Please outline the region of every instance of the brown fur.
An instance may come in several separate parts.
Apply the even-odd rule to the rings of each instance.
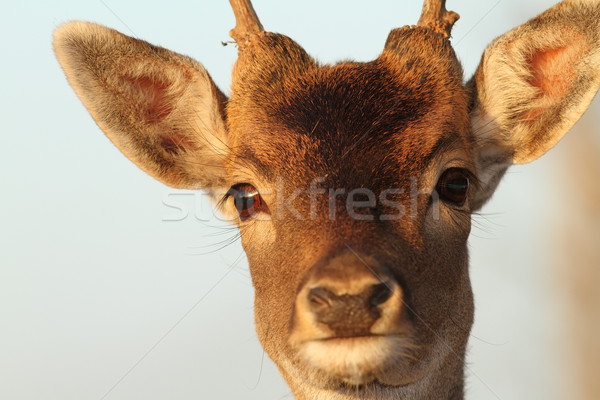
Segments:
[[[233,73],[232,97],[226,100],[203,68],[191,59],[92,24],[70,23],[56,31],[54,49],[73,87],[100,126],[125,155],[163,182],[178,187],[203,187],[216,192],[241,183],[251,184],[263,195],[264,205],[253,219],[238,220],[255,290],[255,314],[258,336],[268,354],[275,361],[298,399],[463,399],[464,354],[473,317],[473,302],[468,273],[467,239],[470,232],[470,213],[484,205],[510,163],[531,161],[553,146],[582,113],[600,85],[599,64],[599,5],[581,1],[566,1],[497,40],[489,47],[473,80],[464,86],[461,68],[446,36],[458,15],[446,12],[442,1],[427,1],[420,25],[392,30],[380,56],[372,62],[320,65],[287,36],[264,32],[248,1],[235,0],[238,24],[232,33],[241,49]],[[452,204],[437,197],[436,183],[450,167],[467,170],[473,181],[464,204]],[[236,215],[231,201],[225,202],[224,211]],[[321,189],[321,198],[309,192],[308,188]],[[361,202],[348,207],[347,198]]]

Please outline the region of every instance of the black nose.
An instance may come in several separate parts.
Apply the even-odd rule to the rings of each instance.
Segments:
[[[379,306],[386,302],[393,294],[392,285],[382,282],[365,287],[362,291],[356,294],[338,294],[326,287],[315,287],[309,290],[308,299],[311,310],[318,322],[328,325],[338,337],[345,337],[369,335],[371,326],[382,316]]]

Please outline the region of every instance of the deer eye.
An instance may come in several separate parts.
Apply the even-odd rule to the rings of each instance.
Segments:
[[[252,216],[263,208],[264,202],[257,189],[250,184],[242,183],[243,184],[238,184],[231,187],[228,192],[228,196],[232,197],[235,206],[241,220],[244,221],[252,217]]]
[[[462,206],[466,200],[469,187],[469,178],[470,174],[467,170],[460,168],[448,168],[441,176],[436,186],[436,190],[440,199],[448,203],[458,206]]]

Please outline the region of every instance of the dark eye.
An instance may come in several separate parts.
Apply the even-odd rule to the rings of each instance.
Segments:
[[[257,189],[253,186],[249,184],[244,183],[242,184],[235,185],[229,190],[228,195],[232,197],[240,218],[243,222],[253,216],[256,212],[260,211],[264,204],[264,202]]]
[[[448,168],[442,175],[437,183],[436,190],[441,200],[459,206],[463,205],[467,197],[469,186],[469,173],[467,170],[460,168]]]

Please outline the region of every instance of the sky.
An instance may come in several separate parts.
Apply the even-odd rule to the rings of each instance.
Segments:
[[[51,31],[67,20],[93,21],[193,57],[202,63],[225,93],[229,91],[231,67],[236,57],[235,45],[222,46],[235,22],[226,1],[117,2],[113,0],[56,2],[14,1],[5,5],[0,29],[2,62],[0,180],[3,184],[0,213],[0,398],[13,400],[120,399],[291,399],[286,385],[257,342],[253,326],[253,293],[246,261],[234,228],[212,217],[211,206],[202,193],[172,190],[153,180],[127,160],[103,135],[67,84],[51,50]],[[559,254],[552,231],[565,202],[555,178],[564,165],[569,142],[597,127],[600,105],[597,99],[582,120],[556,149],[533,164],[512,168],[481,216],[476,216],[470,241],[472,281],[476,300],[476,323],[471,336],[467,372],[467,399],[488,400],[538,399],[563,400],[569,391],[561,326],[561,286],[551,274]],[[417,23],[421,4],[417,2],[379,0],[370,2],[306,0],[294,3],[270,0],[255,0],[255,8],[266,30],[288,34],[320,61],[330,63],[346,59],[365,61],[377,57],[391,28]],[[448,1],[448,7],[462,15],[454,29],[452,40],[468,78],[474,71],[486,45],[497,36],[551,6],[553,1],[485,0],[477,1]],[[185,216],[168,204],[185,204]]]

